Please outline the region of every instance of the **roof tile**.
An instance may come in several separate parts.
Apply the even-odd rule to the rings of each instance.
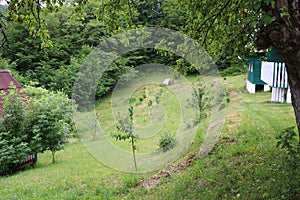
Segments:
[[[12,82],[17,88],[19,88],[20,90],[21,86],[12,76],[10,70],[0,70],[0,90],[6,90],[10,88]]]

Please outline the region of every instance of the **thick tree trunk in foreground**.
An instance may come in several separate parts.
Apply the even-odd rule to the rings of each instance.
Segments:
[[[298,60],[300,57],[300,55],[298,59],[287,59],[286,61],[286,65],[288,76],[288,80],[291,91],[292,97],[292,103],[294,110],[296,118],[296,121],[298,129],[299,139],[299,144],[300,142],[300,63]]]
[[[256,45],[259,49],[265,49],[271,46],[275,47],[281,55],[285,61],[288,75],[288,81],[291,89],[292,97],[292,103],[296,117],[296,121],[298,129],[299,138],[300,140],[300,1],[296,0],[276,0],[276,5],[273,9],[270,4],[262,3],[262,10],[266,12],[272,13],[270,17],[275,17],[275,21],[272,23],[262,28],[259,33],[257,38]]]

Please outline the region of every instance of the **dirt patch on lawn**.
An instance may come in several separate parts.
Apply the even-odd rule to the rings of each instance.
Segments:
[[[158,185],[164,180],[170,178],[175,174],[179,175],[180,174],[184,171],[187,170],[188,167],[192,165],[192,163],[196,160],[197,156],[196,155],[192,155],[187,157],[182,161],[177,163],[168,168],[168,170],[165,169],[160,171],[160,172],[142,181],[139,185],[140,185],[145,188],[152,188]]]
[[[223,129],[223,134],[224,132],[224,131],[226,132],[230,132],[234,130],[242,123],[243,119],[243,118],[240,113],[239,110],[234,110],[236,111],[232,111],[228,113],[227,113],[226,117],[226,121],[225,125],[226,129],[224,130]]]

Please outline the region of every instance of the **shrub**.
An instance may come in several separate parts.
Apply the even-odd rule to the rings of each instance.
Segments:
[[[55,155],[56,151],[63,149],[64,145],[67,141],[68,136],[69,137],[72,130],[72,105],[68,99],[67,96],[60,92],[55,93],[53,92],[49,92],[38,99],[34,99],[34,122],[32,125],[32,130],[34,134],[40,138],[42,143],[40,151],[42,152],[48,150],[50,150],[52,154],[53,162],[55,162]]]
[[[14,168],[15,165],[23,161],[30,152],[30,147],[29,149],[28,143],[24,142],[26,141],[26,136],[17,137],[13,137],[11,136],[11,132],[0,132],[0,174],[3,174],[13,172]]]
[[[3,104],[3,108],[0,114],[0,174],[3,174],[13,170],[14,165],[24,160],[29,153],[32,153],[32,149],[36,149],[34,145],[31,150],[28,142],[36,138],[31,138],[29,133],[30,131],[31,116],[32,110],[31,112],[28,102],[27,104],[26,96],[22,96],[20,92],[15,88],[10,90],[10,93],[6,94],[2,93],[1,96],[1,104]],[[30,143],[35,145],[35,142]]]
[[[139,97],[139,101],[142,102],[144,99],[144,97]]]
[[[45,90],[31,88],[28,90],[30,94],[35,94],[30,102],[27,94],[16,89],[10,89],[9,94],[2,94],[0,99],[3,106],[0,115],[0,174],[5,174],[13,171],[16,165],[24,160],[28,154],[34,154],[43,152],[49,149],[52,153],[54,163],[55,159],[55,152],[63,148],[64,144],[67,142],[67,138],[70,134],[72,130],[72,105],[68,99],[67,96],[59,92],[56,93]]]
[[[176,140],[175,135],[171,133],[166,130],[165,130],[163,134],[161,136],[159,140],[159,146],[161,150],[162,148],[164,152],[169,150],[173,148],[176,144]]]
[[[125,175],[123,178],[123,184],[127,187],[133,187],[137,186],[140,180],[139,179],[137,176],[131,174],[129,175]]]
[[[133,97],[131,97],[128,99],[128,103],[131,104],[135,102],[137,100]]]
[[[286,159],[283,164],[283,170],[285,171],[286,175],[286,183],[285,183],[283,188],[282,189],[282,197],[286,199],[299,199],[300,195],[300,191],[299,186],[300,182],[298,178],[296,178],[300,176],[300,150],[299,141],[297,141],[297,135],[295,131],[295,127],[288,127],[281,132],[279,136],[276,137],[277,141],[277,147],[283,149],[286,153],[285,157]]]

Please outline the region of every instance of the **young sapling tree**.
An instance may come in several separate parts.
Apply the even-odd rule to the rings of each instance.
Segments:
[[[131,105],[128,109],[128,116],[122,119],[119,119],[117,122],[117,133],[113,136],[115,137],[117,141],[126,140],[130,140],[132,150],[133,158],[135,169],[137,172],[136,154],[135,156],[136,149],[137,151],[136,141],[138,137],[138,136],[133,133],[133,108]]]
[[[202,119],[207,117],[206,110],[209,109],[210,105],[210,99],[207,94],[206,88],[202,85],[201,86],[193,88],[192,99],[190,100],[188,100],[188,106],[189,106],[196,109],[198,113],[198,118],[196,119],[196,123],[197,123]]]

